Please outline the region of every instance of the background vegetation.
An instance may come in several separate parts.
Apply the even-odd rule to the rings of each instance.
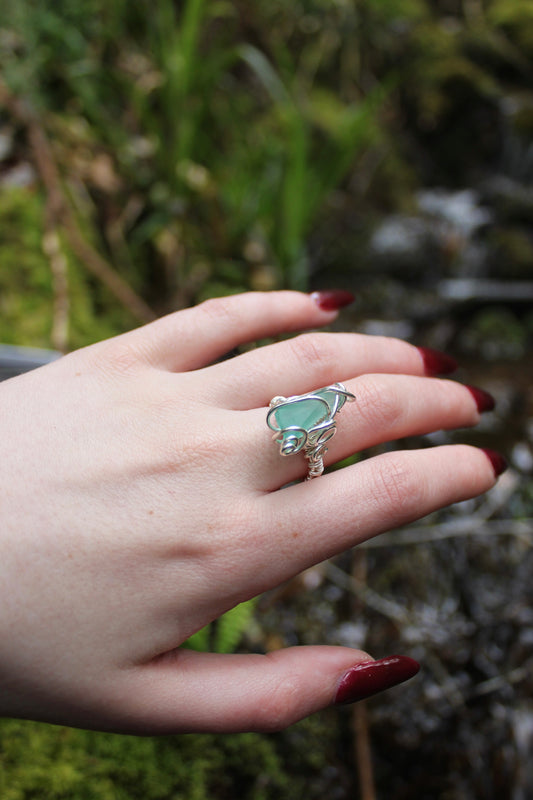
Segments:
[[[244,646],[257,649],[318,641],[344,642],[385,654],[394,643],[430,663],[423,683],[365,711],[319,715],[279,736],[189,737],[142,741],[5,720],[0,727],[0,791],[3,798],[169,798],[295,798],[304,790],[310,798],[376,797],[375,783],[384,798],[490,798],[533,789],[523,756],[531,744],[531,685],[530,590],[526,572],[530,567],[532,437],[531,355],[533,331],[530,297],[533,268],[533,7],[529,0],[176,0],[16,0],[0,0],[0,341],[70,350],[210,296],[255,288],[340,286],[356,290],[361,302],[343,324],[404,335],[453,350],[500,399],[500,414],[476,434],[480,444],[499,445],[512,456],[513,470],[500,495],[405,534],[405,542],[320,568],[275,596],[260,600],[254,627],[247,611],[202,636],[222,649],[235,648],[247,622]],[[371,730],[376,774],[364,777]],[[471,280],[469,293],[457,304],[452,294],[463,279]],[[513,608],[507,612],[510,573],[513,577]],[[368,593],[367,573],[379,593]]]

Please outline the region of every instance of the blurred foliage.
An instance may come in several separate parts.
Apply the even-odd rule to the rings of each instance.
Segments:
[[[199,0],[128,3],[124,0],[21,0],[15,4],[0,0],[0,68],[10,91],[31,105],[52,143],[67,199],[74,209],[87,238],[126,281],[160,314],[210,295],[251,288],[307,287],[321,249],[315,233],[348,209],[353,217],[369,208],[408,207],[413,190],[427,178],[454,184],[497,154],[498,119],[504,99],[513,98],[513,113],[524,130],[533,101],[531,87],[531,4],[506,0],[455,2],[420,0],[369,0],[353,3],[313,0],[235,3]],[[22,129],[16,128],[16,149],[1,167],[8,172],[14,159],[33,159]],[[30,243],[21,223],[20,237],[29,259],[41,261],[37,237]],[[110,330],[131,326],[131,314],[117,315]],[[87,283],[88,303],[98,307],[93,280]],[[88,341],[96,333],[86,324],[83,334]],[[2,292],[10,278],[0,275]],[[71,346],[80,342],[75,326]]]
[[[0,790],[3,800],[24,800],[28,798],[78,800],[199,800],[215,797],[230,800],[238,796],[248,800],[265,800],[277,797],[288,797],[283,791],[286,783],[275,748],[266,737],[249,734],[222,737],[212,735],[151,738],[139,738],[61,728],[14,720],[0,722]]]
[[[238,605],[224,614],[220,618],[191,636],[183,645],[189,648],[200,651],[212,651],[220,653],[230,653],[235,652],[251,622],[256,601],[255,598]]]
[[[41,198],[24,190],[12,189],[0,193],[0,217],[2,221],[0,229],[0,280],[3,288],[0,297],[0,339],[6,343],[47,345],[52,324],[52,283],[49,268],[41,248],[43,203]]]
[[[339,791],[349,786],[350,776],[343,770],[337,732],[327,715],[316,715],[279,734],[265,735],[251,733],[227,735],[201,734],[146,738],[78,730],[19,720],[0,720],[0,794],[3,800],[147,800],[291,800],[305,792],[309,800],[339,797]]]
[[[44,203],[41,195],[23,188],[0,189],[0,275],[0,341],[4,343],[46,347],[50,345],[54,299],[53,283],[49,265],[42,248]],[[70,319],[70,346],[74,348],[114,334],[134,324],[134,319],[130,313],[116,303],[105,288],[93,282],[75,259],[70,258],[69,283]]]

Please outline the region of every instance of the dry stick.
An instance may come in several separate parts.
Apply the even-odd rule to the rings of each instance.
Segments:
[[[360,795],[361,800],[376,800],[376,793],[372,759],[369,723],[366,702],[362,701],[354,705],[352,713],[352,726],[354,737],[354,753],[358,771]],[[351,574],[352,579],[360,585],[366,586],[367,570],[367,554],[361,550],[353,550]],[[362,605],[361,599],[356,596],[356,607]]]
[[[331,582],[343,589],[352,593],[359,599],[361,603],[376,611],[400,626],[409,624],[413,622],[411,615],[399,604],[384,597],[367,586],[366,583],[358,579],[355,575],[347,573],[331,561],[325,563],[325,574]]]
[[[363,549],[373,549],[431,543],[452,538],[468,538],[488,536],[511,536],[522,540],[529,545],[533,536],[533,518],[490,520],[483,520],[479,523],[470,517],[465,518],[453,520],[448,522],[408,527],[402,529],[362,543],[358,546]],[[480,527],[473,528],[474,523]]]
[[[376,800],[376,795],[369,730],[369,724],[367,706],[365,701],[357,703],[354,707],[353,718],[353,726],[355,737],[355,751],[359,778],[360,800]]]
[[[68,350],[68,334],[69,312],[70,306],[68,288],[68,269],[67,260],[62,250],[59,233],[52,217],[46,213],[45,231],[42,243],[43,250],[49,261],[52,274],[54,289],[54,302],[53,323],[51,336],[53,348],[63,354]]]
[[[365,581],[359,579],[354,573],[348,574],[335,565],[331,560],[326,565],[325,571],[329,580],[341,588],[354,594],[360,603],[376,611],[392,621],[399,627],[410,626],[414,628],[423,629],[422,623],[414,613],[408,612],[400,605],[382,596],[368,587]],[[428,654],[425,659],[437,677],[439,682],[452,707],[457,708],[460,698],[451,681],[450,676],[441,660],[436,656]]]
[[[113,269],[101,255],[84,239],[77,222],[64,194],[58,169],[54,159],[50,145],[43,128],[29,105],[12,94],[4,82],[0,80],[0,103],[6,107],[19,123],[26,127],[38,171],[46,191],[48,200],[48,214],[64,227],[67,239],[73,251],[91,273],[96,276],[133,315],[142,322],[149,322],[157,317],[153,311]]]
[[[46,159],[40,155],[45,152],[48,145],[45,139],[43,147],[38,147],[37,137],[34,129],[35,124],[31,111],[27,105],[12,95],[0,80],[0,100],[18,121],[26,126],[42,181],[46,189],[46,206],[44,218],[44,233],[42,239],[42,248],[49,262],[52,276],[54,295],[53,323],[51,337],[53,347],[60,352],[66,352],[68,340],[69,301],[68,290],[68,270],[67,261],[62,250],[58,227],[62,210],[63,202],[61,194],[55,189],[59,184],[59,178],[51,157]]]

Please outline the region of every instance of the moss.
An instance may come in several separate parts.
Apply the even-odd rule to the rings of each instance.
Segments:
[[[500,358],[513,359],[517,360],[524,356],[526,350],[528,336],[526,327],[509,308],[502,307],[495,307],[482,310],[475,315],[461,335],[461,343],[465,350],[482,354],[488,360]]]
[[[196,735],[154,738],[140,738],[78,730],[16,720],[5,720],[0,723],[0,794],[3,800],[61,800],[188,800],[206,800],[215,796],[219,800],[233,800],[238,797],[248,800],[268,800],[290,796],[284,793],[289,781],[283,770],[273,739],[255,734],[242,734],[230,736]]]
[[[0,193],[0,342],[48,348],[52,346],[51,336],[54,310],[54,290],[50,265],[42,249],[44,200],[40,193],[32,189],[20,188],[3,188]],[[133,327],[134,319],[110,295],[106,289],[92,279],[83,266],[64,247],[68,262],[69,328],[69,349],[74,349]]]
[[[53,291],[50,270],[41,248],[43,204],[41,197],[29,189],[3,189],[0,193],[0,218],[2,222],[0,229],[0,340],[6,343],[13,343],[49,347],[52,322]]]
[[[503,278],[507,280],[515,278],[530,279],[533,268],[533,239],[527,230],[516,227],[500,227],[494,231],[490,238],[495,252],[495,263],[491,271],[494,276]]]
[[[0,795],[3,800],[214,800],[293,800],[304,792],[309,800],[320,800],[324,797],[337,796],[341,785],[351,781],[342,766],[339,755],[339,715],[323,711],[279,734],[267,735],[251,733],[228,735],[199,734],[145,738],[78,730],[19,720],[0,720]]]
[[[515,41],[529,54],[533,53],[533,7],[530,0],[492,0],[487,13],[488,21],[497,28],[501,28],[511,39]]]

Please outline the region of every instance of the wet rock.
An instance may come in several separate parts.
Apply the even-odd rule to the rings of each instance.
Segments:
[[[489,301],[501,303],[520,303],[524,302],[531,303],[533,299],[533,281],[503,281],[484,279],[462,278],[464,279],[447,279],[439,282],[437,290],[442,298],[456,302],[478,301],[482,302]]]
[[[444,222],[464,240],[468,240],[481,228],[491,223],[493,219],[493,215],[490,209],[482,206],[480,195],[473,189],[465,189],[453,192],[438,188],[419,191],[416,196],[419,208],[424,213]]]
[[[409,339],[414,334],[414,328],[413,324],[406,320],[394,320],[372,319],[365,319],[358,327],[360,332],[370,335],[376,335],[385,336],[403,339]]]
[[[33,186],[36,181],[36,174],[34,169],[29,162],[21,162],[5,172],[0,176],[0,186],[7,187],[24,188]]]
[[[503,221],[512,221],[529,222],[533,221],[533,186],[505,175],[494,175],[483,184],[483,193],[486,199],[495,210],[498,218]]]
[[[513,447],[511,456],[512,462],[517,468],[523,472],[533,472],[533,453],[531,448],[526,442],[519,442]]]
[[[60,354],[54,351],[35,348],[24,347],[8,345],[0,345],[0,381],[23,373],[44,365],[60,357]]]
[[[421,275],[426,272],[428,264],[438,258],[441,250],[438,233],[430,222],[416,216],[392,215],[381,222],[371,235],[368,247],[369,260],[376,269],[384,269],[393,273],[399,271],[406,272],[410,275]]]

